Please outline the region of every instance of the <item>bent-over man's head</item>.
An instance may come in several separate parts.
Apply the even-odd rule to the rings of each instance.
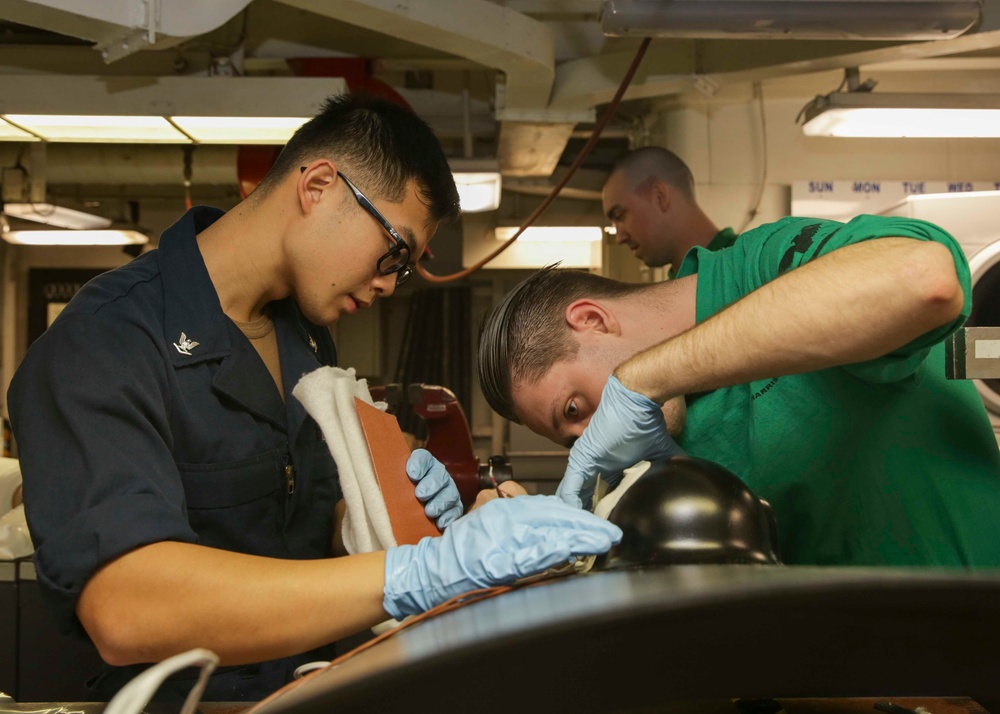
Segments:
[[[605,383],[617,365],[636,351],[634,340],[622,338],[620,327],[609,307],[614,302],[650,290],[649,285],[623,283],[583,271],[554,269],[551,265],[520,283],[489,312],[481,326],[478,356],[478,370],[481,387],[490,406],[502,416],[562,444],[570,444],[582,432],[598,403]]]

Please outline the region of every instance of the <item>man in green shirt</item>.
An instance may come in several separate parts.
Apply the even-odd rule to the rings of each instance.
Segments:
[[[715,251],[731,246],[738,235],[730,228],[719,229],[696,202],[693,177],[689,168],[676,154],[662,147],[648,146],[631,151],[617,160],[602,191],[602,204],[604,212],[615,228],[617,244],[628,244],[636,257],[649,267],[671,266],[670,277],[674,275],[684,255],[692,248],[698,246]]]
[[[987,414],[972,383],[944,379],[943,341],[970,315],[972,293],[968,265],[959,245],[942,229],[921,221],[863,216],[846,223],[791,217],[743,234],[733,247],[720,253],[697,247],[685,257],[676,280],[652,285],[630,285],[575,271],[544,270],[519,285],[495,307],[483,325],[479,358],[480,380],[491,406],[504,416],[573,449],[558,495],[575,506],[589,501],[597,473],[614,482],[624,466],[683,451],[724,464],[774,507],[785,561],[798,564],[1000,565],[1000,457]],[[687,425],[674,442],[665,428],[660,406],[677,395],[687,395]]]

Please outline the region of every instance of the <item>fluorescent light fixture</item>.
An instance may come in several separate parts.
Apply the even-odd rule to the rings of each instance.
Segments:
[[[186,134],[199,143],[214,144],[285,144],[298,128],[307,121],[309,117],[226,117],[204,116],[170,116],[170,121]]]
[[[0,141],[16,141],[20,142],[27,141],[40,141],[38,137],[6,121],[0,120]]]
[[[788,39],[937,40],[954,37],[971,28],[982,16],[980,0],[880,0],[876,1],[838,0],[604,0],[600,15],[603,33],[612,36],[630,35],[660,37]]]
[[[15,244],[41,246],[72,246],[146,244],[150,240],[145,234],[132,230],[15,230],[2,232],[2,238],[8,242]]]
[[[835,92],[825,96],[818,97],[804,109],[803,133],[808,136],[857,137],[885,138],[900,137],[923,138],[1000,138],[1000,94],[885,94],[869,92]]]
[[[66,229],[101,229],[109,227],[112,223],[111,219],[46,203],[4,203],[3,208],[3,213],[13,217],[42,223]]]
[[[521,242],[558,243],[570,243],[593,242],[601,241],[604,231],[602,227],[594,226],[565,226],[559,227],[537,226],[531,226],[524,231],[517,240]],[[519,227],[496,227],[494,236],[499,240],[509,240],[517,231]]]
[[[52,142],[135,143],[182,144],[198,143],[211,144],[285,144],[301,125],[307,121],[308,117],[260,117],[156,116],[56,115],[12,115],[0,115],[0,141],[24,141],[41,139]]]
[[[35,134],[46,141],[58,142],[103,143],[190,143],[189,139],[162,116],[58,115],[54,114],[44,115],[10,114],[2,118]]]
[[[288,77],[100,76],[94,75],[0,74],[2,93],[2,115],[9,116],[9,123],[0,122],[0,140],[27,140],[22,132],[28,132],[48,141],[128,143],[285,143],[296,128],[320,110],[329,96],[348,91],[345,79],[337,77]],[[248,126],[243,124],[244,119],[252,119]]]
[[[501,192],[501,174],[497,172],[455,172],[453,175],[459,195],[462,213],[474,213],[495,210],[499,207]]]

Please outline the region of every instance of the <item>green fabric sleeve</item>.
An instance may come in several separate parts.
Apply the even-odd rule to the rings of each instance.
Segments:
[[[861,215],[845,224],[827,220],[804,218],[787,218],[745,233],[732,249],[716,253],[697,251],[688,254],[678,273],[679,277],[698,271],[698,322],[790,270],[845,246],[883,237],[902,237],[939,242],[950,250],[965,297],[961,314],[952,322],[929,332],[881,358],[843,367],[861,379],[879,383],[896,382],[915,374],[931,348],[964,324],[971,311],[972,288],[968,262],[961,247],[951,235],[934,224],[914,219]],[[709,278],[703,291],[702,276]]]

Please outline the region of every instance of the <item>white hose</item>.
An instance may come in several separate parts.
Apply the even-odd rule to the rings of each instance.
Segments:
[[[104,710],[104,714],[140,714],[166,679],[173,674],[189,667],[196,666],[201,668],[200,676],[186,699],[180,714],[194,714],[206,686],[208,678],[219,662],[219,657],[209,650],[198,648],[176,655],[152,666],[135,677],[114,696]]]

